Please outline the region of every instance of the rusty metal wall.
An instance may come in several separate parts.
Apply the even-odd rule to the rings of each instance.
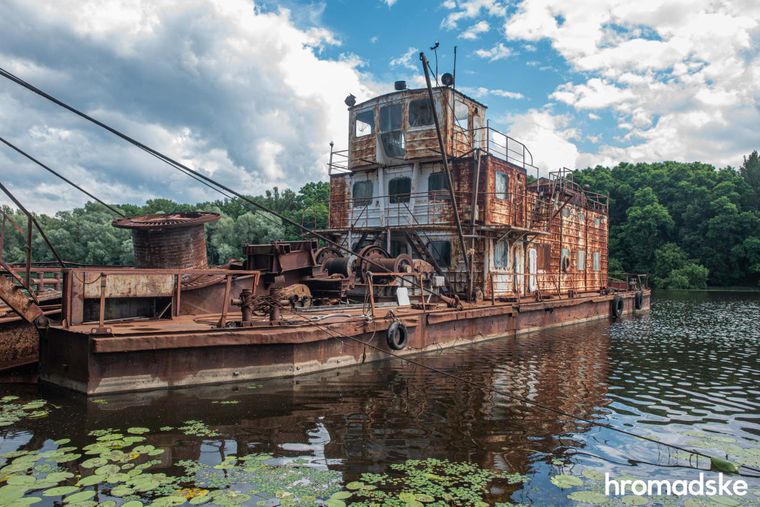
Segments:
[[[486,185],[484,197],[487,201],[485,219],[486,224],[503,225],[511,225],[519,227],[528,227],[527,212],[528,207],[526,191],[526,170],[492,156],[485,157]],[[496,175],[499,172],[507,174],[508,178],[507,199],[503,199],[496,195]]]
[[[333,174],[330,178],[329,228],[343,228],[348,227],[348,207],[350,204],[350,192],[349,188],[350,174]]]

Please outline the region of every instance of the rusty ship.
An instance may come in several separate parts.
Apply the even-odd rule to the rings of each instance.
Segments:
[[[337,151],[331,142],[328,169],[330,188],[328,229],[304,232],[303,240],[246,245],[241,260],[210,268],[206,255],[204,225],[219,218],[215,213],[185,213],[119,218],[112,225],[131,230],[135,256],[134,267],[58,266],[4,265],[0,278],[0,325],[9,326],[3,346],[11,351],[25,337],[23,351],[5,356],[6,366],[38,361],[39,380],[92,395],[291,376],[496,339],[512,339],[524,333],[597,319],[616,318],[648,311],[651,294],[644,275],[624,274],[608,277],[608,198],[575,184],[572,170],[560,169],[541,177],[527,145],[489,126],[485,105],[456,89],[450,76],[434,87],[427,76],[427,88],[410,89],[398,81],[394,91],[357,104],[352,95],[347,98],[349,130],[347,149]]]

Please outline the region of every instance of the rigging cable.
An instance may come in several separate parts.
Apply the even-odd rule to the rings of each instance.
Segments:
[[[268,207],[256,202],[248,197],[217,181],[199,172],[144,144],[139,141],[69,105],[0,67],[0,75],[84,119],[104,129],[146,152],[198,181],[201,181],[207,186],[226,196],[225,191],[244,201],[259,210],[270,214],[306,233],[311,235],[344,252],[354,255],[368,264],[376,267],[383,271],[388,271],[384,267],[372,259],[357,254],[350,249]],[[416,282],[416,279],[409,282],[424,291],[437,295],[438,294]]]
[[[0,137],[0,141],[23,156],[30,160],[75,188],[96,201],[115,214],[125,218],[124,214],[103,201],[80,186],[74,183],[62,175],[11,143],[1,136]]]
[[[0,67],[0,75],[24,87],[38,95],[99,126],[197,180],[202,179],[207,186],[221,193],[223,189],[258,209],[275,216],[308,234],[312,235],[341,250],[355,255],[352,250],[265,206],[202,174],[145,145],[121,132],[97,120],[26,82]],[[527,398],[511,394],[505,391],[461,377],[443,370],[426,365],[417,361],[383,349],[354,337],[340,335],[316,322],[311,321],[304,316],[300,316],[311,325],[321,329],[339,340],[348,339],[382,353],[451,379],[477,388],[486,390],[541,409],[595,426],[600,427],[646,441],[712,460],[716,458],[695,450],[662,442],[652,438],[615,427],[609,424],[598,422],[538,403]],[[385,269],[370,258],[356,256],[372,265]],[[742,464],[741,468],[760,473],[760,469]],[[415,282],[410,282],[428,292],[435,293]]]

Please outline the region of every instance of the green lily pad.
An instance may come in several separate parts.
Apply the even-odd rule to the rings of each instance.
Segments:
[[[149,506],[152,507],[171,507],[179,505],[186,503],[186,499],[181,496],[169,495],[171,496],[166,496],[155,499]]]
[[[88,459],[81,463],[81,466],[85,468],[95,468],[107,465],[108,461],[101,457],[97,457]]]
[[[55,487],[47,490],[43,492],[43,496],[62,496],[77,492],[79,488],[75,486],[58,486],[60,487]]]
[[[81,487],[93,486],[101,483],[105,481],[106,477],[102,475],[91,475],[83,478],[78,481],[77,485]]]
[[[346,484],[346,488],[350,490],[358,490],[364,487],[364,483],[357,481],[353,481]]]
[[[334,493],[330,498],[330,499],[339,500],[344,500],[352,496],[352,493],[345,491],[341,491]]]
[[[211,500],[211,497],[207,495],[203,495],[205,496],[196,496],[189,500],[189,503],[193,505],[201,505],[207,503]]]
[[[111,489],[111,495],[118,497],[124,497],[133,494],[133,489],[125,485],[119,485]]]
[[[127,429],[127,433],[138,435],[139,435],[150,432],[150,428],[140,427],[131,427]]]
[[[7,484],[12,485],[22,486],[29,485],[37,481],[36,480],[35,477],[30,475],[10,475],[6,480]]]
[[[0,504],[4,505],[9,504],[23,497],[23,496],[28,489],[27,487],[19,485],[6,485],[0,488]]]
[[[14,501],[10,504],[14,507],[22,507],[32,505],[42,501],[42,498],[38,497],[24,497]]]
[[[107,464],[109,465],[104,465],[99,467],[95,470],[95,474],[103,476],[109,476],[120,472],[121,468],[117,465],[111,464]]]
[[[647,505],[649,502],[646,497],[635,495],[625,495],[620,500],[623,505],[639,506],[643,505]]]
[[[92,490],[87,490],[83,491],[80,491],[65,497],[64,502],[70,504],[84,502],[92,499],[96,494],[96,492]]]
[[[578,477],[570,475],[564,474],[553,476],[549,479],[554,485],[562,489],[566,489],[574,487],[583,485],[583,481]]]
[[[593,491],[575,491],[567,496],[572,500],[581,503],[600,505],[607,503],[609,499],[607,496],[601,493]]]
[[[326,500],[325,505],[327,507],[346,507],[346,503],[342,500],[332,499],[333,498]]]
[[[143,507],[143,503],[139,501],[135,500],[130,501],[126,502],[125,503],[120,506],[122,507]]]

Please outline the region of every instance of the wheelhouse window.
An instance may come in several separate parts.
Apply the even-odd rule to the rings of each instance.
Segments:
[[[500,240],[495,243],[494,252],[494,268],[508,268],[509,253],[508,244],[506,240]]]
[[[451,264],[451,243],[447,240],[436,240],[430,242],[428,245],[428,250],[437,263],[441,267],[449,267]]]
[[[374,131],[374,110],[372,109],[367,110],[356,113],[355,122],[355,137],[361,137],[372,134]]]
[[[429,127],[434,125],[433,109],[431,107],[430,100],[426,98],[427,99],[417,99],[409,102],[409,127]]]
[[[455,125],[462,129],[466,130],[468,128],[469,114],[469,109],[466,103],[465,103],[460,100],[456,100],[454,113],[455,117]]]
[[[495,187],[495,193],[497,198],[502,199],[508,199],[509,193],[508,195],[509,178],[507,174],[502,172],[496,172]]]
[[[352,191],[353,199],[353,207],[365,207],[370,205],[373,195],[373,186],[372,182],[367,180],[368,181],[360,181],[354,182]]]
[[[405,203],[410,201],[411,187],[411,178],[407,177],[399,177],[389,180],[388,185],[389,203]]]
[[[379,128],[381,135],[381,140],[385,154],[391,157],[403,157],[405,154],[405,142],[404,133],[402,129],[403,117],[403,108],[402,104],[390,104],[380,108],[380,124]]]
[[[444,172],[437,172],[435,173],[431,173],[428,178],[428,198],[431,200],[449,200],[450,198],[448,179]]]
[[[570,261],[570,248],[562,248],[561,252],[560,267],[563,272],[569,271]]]
[[[577,270],[580,271],[585,271],[586,252],[584,250],[580,250],[578,251],[577,262]]]
[[[601,271],[601,256],[600,252],[594,252],[592,258],[593,266],[593,270],[596,272]]]

